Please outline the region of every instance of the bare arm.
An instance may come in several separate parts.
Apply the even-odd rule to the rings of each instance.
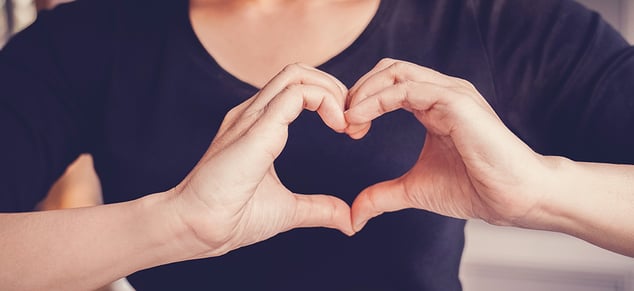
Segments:
[[[549,179],[549,190],[544,196],[534,214],[527,218],[527,227],[563,232],[580,238],[607,249],[630,256],[634,257],[634,215],[634,165],[618,165],[598,163],[575,162],[561,157],[549,157],[555,166]]]
[[[191,258],[197,250],[201,251],[202,245],[191,238],[189,231],[171,207],[169,201],[174,198],[173,193],[159,193],[135,201],[96,207],[15,214],[0,214],[0,244],[2,251],[0,262],[0,289],[9,290],[87,290],[101,286],[141,269]]]

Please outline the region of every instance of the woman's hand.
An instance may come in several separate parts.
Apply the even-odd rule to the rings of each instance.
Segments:
[[[238,248],[267,239],[281,232],[300,227],[325,227],[338,229],[348,235],[352,235],[349,207],[344,201],[329,195],[304,195],[292,193],[278,179],[273,163],[282,150],[287,140],[288,125],[295,120],[303,109],[317,111],[326,125],[339,132],[343,132],[347,125],[343,115],[343,108],[348,89],[332,76],[307,66],[296,64],[287,67],[275,77],[257,94],[229,112],[213,142],[198,164],[175,190],[183,220],[200,242],[203,250],[197,257],[217,256]]]
[[[385,59],[363,77],[350,90],[349,110],[345,113],[350,126],[345,130],[352,138],[361,138],[368,132],[372,120],[388,112],[402,108],[411,112],[427,129],[426,140],[418,160],[411,170],[399,178],[372,186],[366,189],[357,197],[352,206],[352,219],[355,230],[359,231],[369,219],[387,211],[394,211],[406,208],[419,208],[458,218],[481,218],[491,223],[505,225],[519,225],[536,207],[541,198],[542,190],[539,186],[548,181],[549,165],[548,159],[535,153],[509,130],[504,125],[486,101],[470,83],[411,63]]]

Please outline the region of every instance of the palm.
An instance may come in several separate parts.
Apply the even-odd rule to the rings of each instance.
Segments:
[[[356,230],[360,230],[369,219],[388,211],[395,211],[406,208],[419,208],[459,218],[481,218],[492,223],[508,224],[526,216],[541,198],[539,193],[527,193],[528,185],[538,185],[540,176],[527,169],[544,168],[544,159],[534,152],[505,126],[492,108],[471,83],[415,64],[391,59],[383,59],[350,89],[353,96],[346,116],[350,125],[346,132],[353,138],[361,138],[367,133],[373,120],[386,113],[403,108],[411,112],[428,130],[427,139],[418,161],[412,169],[403,176],[395,180],[383,182],[366,188],[355,200],[352,207],[352,217]]]
[[[231,235],[235,241],[231,245],[242,246],[252,244],[269,238],[292,227],[292,223],[297,201],[294,196],[295,195],[280,183],[273,169],[265,176],[252,197],[241,197],[244,206],[239,208],[235,216],[235,232]]]
[[[480,207],[481,203],[478,199],[478,191],[459,154],[451,140],[431,134],[428,134],[421,154],[417,162],[410,171],[401,178],[407,200],[411,201],[413,207],[432,210],[441,214],[461,218],[475,217],[474,207]]]
[[[265,240],[279,233],[298,227],[311,227],[316,226],[337,228],[350,234],[349,219],[348,206],[342,200],[326,195],[302,195],[291,192],[281,183],[271,163],[273,155],[250,154],[240,149],[240,144],[235,143],[225,148],[218,155],[213,151],[208,152],[210,159],[232,161],[231,166],[222,168],[210,167],[196,167],[188,181],[189,191],[198,203],[189,204],[202,206],[199,212],[204,214],[197,217],[196,222],[190,222],[202,242],[210,247],[214,252],[201,254],[200,257],[215,256],[223,254],[231,250]],[[263,144],[259,148],[264,152],[270,151],[276,155],[281,151],[286,138],[285,134],[277,135],[271,134],[264,138],[256,139]],[[221,178],[222,184],[211,183],[209,177]],[[212,147],[222,145],[216,142]],[[269,144],[274,146],[267,148]]]
[[[182,198],[189,207],[186,222],[209,252],[200,254],[199,258],[220,255],[237,248],[267,239],[279,233],[298,227],[325,227],[337,229],[352,236],[349,206],[342,200],[330,195],[302,195],[290,192],[280,181],[272,164],[283,149],[287,139],[289,124],[298,117],[303,109],[317,111],[327,126],[339,131],[346,127],[342,110],[346,88],[333,77],[315,69],[297,64],[286,68],[275,77],[258,93],[229,112],[220,127],[217,136],[199,163],[178,188]]]

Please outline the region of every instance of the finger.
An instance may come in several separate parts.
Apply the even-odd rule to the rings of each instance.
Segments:
[[[298,117],[303,109],[317,112],[327,126],[339,132],[343,131],[347,125],[342,111],[341,111],[335,97],[321,87],[308,85],[291,85],[286,88],[271,101],[258,121],[261,125],[268,125],[281,127],[285,128]]]
[[[349,97],[346,104],[346,109],[350,107],[351,101],[351,97],[355,95],[358,89],[368,78],[372,76],[376,73],[383,70],[398,60],[388,58],[384,58],[377,63],[370,71],[365,74],[360,78],[355,83],[348,91]]]
[[[350,237],[355,233],[352,227],[350,217],[350,208],[345,202],[338,198],[328,195],[307,195],[295,194],[296,202],[297,207],[293,216],[290,228],[317,227],[325,227],[339,230]]]
[[[379,183],[369,187],[364,190],[357,196],[352,205],[351,210],[351,218],[354,231],[357,232],[363,228],[369,220],[385,212],[390,212],[413,207],[406,197],[406,194],[403,185],[399,179]]]
[[[416,82],[430,82],[445,86],[463,86],[465,81],[444,75],[436,71],[412,63],[390,59],[384,59],[371,71],[365,75],[350,89],[346,108],[350,109],[370,96],[375,95],[376,93],[396,84],[413,81]],[[346,131],[352,138],[359,139],[366,135],[370,128],[371,122],[359,124],[350,124]]]
[[[219,129],[217,135],[221,135],[233,124],[241,117],[248,106],[253,102],[254,98],[250,98],[229,110],[225,116]]]
[[[294,121],[303,108],[310,111],[316,111],[327,126],[338,132],[343,132],[347,125],[337,97],[332,95],[322,87],[309,85],[291,85],[273,99],[269,105],[268,110],[261,118],[274,118],[279,117],[278,122],[283,125],[287,125]],[[287,112],[294,111],[290,119],[284,119],[282,115],[278,116],[275,112],[278,110],[284,110]]]
[[[332,75],[326,72],[317,69],[313,67],[308,67],[312,70],[314,70],[323,74],[327,77],[339,88],[339,93],[340,91],[341,95],[336,95],[335,93],[335,96],[340,96],[343,98],[338,98],[337,100],[340,105],[342,110],[344,111],[348,93],[348,89],[345,84],[344,84],[338,79]]]
[[[461,87],[455,88],[449,88],[432,83],[407,81],[388,88],[366,99],[345,113],[346,119],[350,125],[359,125],[369,124],[372,120],[388,112],[403,108],[414,113],[418,119],[426,128],[428,132],[438,135],[451,137],[462,158],[478,159],[478,154],[490,152],[509,153],[510,144],[523,144],[500,120],[498,116],[488,107],[483,106],[471,96],[472,92]],[[351,136],[358,138],[358,133],[350,131],[353,126],[349,126],[345,132]],[[524,149],[524,146],[518,147]]]
[[[256,95],[230,110],[225,117],[216,136],[213,143],[217,144],[217,149],[223,148],[243,134],[262,114],[263,106],[266,107],[265,102],[269,102],[274,97],[267,97],[265,96],[273,91],[268,88],[259,92]],[[316,73],[303,79],[290,79],[290,82],[296,82],[280,89],[284,90],[288,87],[294,84],[304,83],[308,85],[310,80],[323,80],[324,76],[330,80],[330,96],[327,102],[328,104],[318,111],[325,121],[335,120],[335,124],[328,124],[334,129],[339,132],[343,132],[343,127],[341,120],[345,123],[345,119],[339,118],[343,109],[347,90],[343,84],[331,75],[301,64],[298,64],[292,68],[300,68],[298,69],[291,69],[290,65],[284,76],[280,76],[276,82],[272,82],[272,88],[278,88],[281,83],[277,81],[287,78],[289,74],[306,75],[305,73],[299,73],[299,70],[304,70]],[[324,85],[328,82],[315,82]],[[332,100],[337,106],[331,106]],[[292,70],[297,70],[297,73],[293,73]],[[333,87],[338,89],[333,91]],[[329,89],[324,87],[321,88]]]
[[[283,185],[283,183],[279,178],[274,167],[275,166],[271,166],[268,172],[268,173],[278,184]]]
[[[490,113],[495,113],[491,106],[478,92],[474,85],[468,81],[460,78],[446,75],[432,69],[418,65],[414,63],[389,59],[384,59],[374,69],[363,77],[350,89],[348,99],[348,108],[352,107],[359,103],[369,96],[373,95],[389,86],[407,81],[432,83],[454,89],[470,93],[466,94],[484,107],[488,109]]]
[[[332,95],[337,97],[336,101],[342,111],[344,107],[347,94],[347,89],[342,83],[331,75],[324,72],[303,64],[293,64],[287,66],[266,84],[258,94],[256,99],[249,108],[249,111],[260,111],[280,92],[290,85],[295,84],[304,84],[320,86],[328,90]]]
[[[356,134],[352,125],[363,126],[380,116],[386,113],[402,108],[412,111],[427,111],[439,104],[441,105],[434,110],[444,113],[449,113],[451,110],[446,107],[461,101],[460,99],[464,97],[453,90],[433,83],[415,82],[407,81],[387,88],[365,99],[361,102],[347,111],[345,115],[347,121],[350,125],[345,132],[351,135]],[[437,113],[439,117],[443,117],[442,114]],[[447,124],[450,128],[452,124]]]
[[[297,118],[303,109],[317,111],[325,124],[337,131],[342,132],[347,126],[341,110],[330,92],[319,86],[303,85],[293,85],[287,87],[270,102],[256,122],[234,143],[236,153],[241,154],[240,159],[258,165],[268,165],[267,169],[280,154],[286,142],[289,124]]]
[[[262,113],[263,108],[281,91],[290,85],[295,84],[312,84],[324,87],[335,97],[334,100],[338,104],[339,111],[343,111],[347,94],[347,89],[344,84],[330,74],[324,72],[303,64],[298,63],[286,67],[267,84],[258,94],[230,110],[223,121],[214,141],[221,148],[232,142],[238,137],[257,120]],[[230,127],[230,133],[226,134]],[[337,131],[341,132],[344,130],[340,129]]]
[[[346,134],[348,134],[351,138],[356,139],[360,139],[364,137],[369,131],[371,127],[371,122],[367,122],[369,123],[361,124],[350,124],[346,130]]]
[[[247,109],[256,98],[252,97],[232,109],[226,114],[216,135],[213,139],[205,155],[210,157],[215,155],[230,145],[247,131],[257,119],[260,114],[247,114],[245,113]]]
[[[436,83],[435,84],[449,87],[462,86],[464,83],[457,81],[458,79],[444,75],[434,70],[411,63],[400,61],[395,61],[379,70],[377,70],[372,74],[368,74],[366,78],[351,91],[349,103],[351,108],[362,101],[366,98],[379,92],[390,86],[407,81]]]
[[[361,85],[365,83],[366,80],[378,72],[383,70],[398,61],[397,60],[388,58],[384,58],[376,64],[374,68],[360,78],[350,89],[347,95],[345,108],[346,110],[357,103],[360,98],[355,98],[356,93]],[[364,124],[355,124],[353,125],[349,124],[346,130],[349,136],[355,139],[359,139],[366,135],[369,130],[371,126],[371,123]]]

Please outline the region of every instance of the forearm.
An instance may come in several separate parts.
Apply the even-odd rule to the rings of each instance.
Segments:
[[[634,256],[634,166],[592,163],[574,162],[567,159],[552,157],[555,165],[553,174],[547,183],[548,187],[536,217],[533,221],[535,228],[559,231],[575,236],[607,249],[630,256]]]
[[[190,240],[187,229],[176,215],[168,193],[160,193],[129,202],[95,207],[53,211],[13,214],[0,214],[0,290],[85,290],[94,289],[136,271],[158,265],[187,259],[195,255],[196,250],[200,250],[200,245],[194,240]]]

